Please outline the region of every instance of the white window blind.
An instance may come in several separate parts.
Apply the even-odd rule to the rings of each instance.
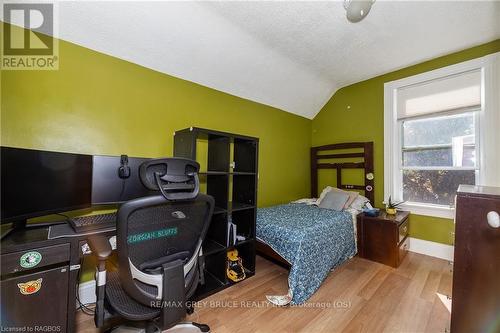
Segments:
[[[403,119],[421,116],[433,113],[464,109],[474,109],[479,110],[481,106],[481,70],[476,70],[458,74],[405,87],[399,88],[396,93],[397,109],[397,119]]]

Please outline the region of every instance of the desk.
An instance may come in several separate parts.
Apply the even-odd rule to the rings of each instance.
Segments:
[[[82,256],[81,246],[86,242],[88,235],[54,239],[48,239],[49,227],[39,227],[13,231],[1,241],[2,297],[1,309],[12,309],[16,316],[23,318],[21,326],[36,326],[40,323],[49,325],[61,326],[60,330],[55,332],[75,332],[75,327],[77,280]],[[29,294],[22,294],[18,282],[36,280],[39,275],[45,278],[39,290]],[[22,267],[20,263],[21,257],[25,254],[35,251],[41,254],[41,259],[34,267]],[[16,308],[12,297],[31,297],[34,302],[26,301],[22,298],[24,306]],[[109,237],[114,235],[116,231],[104,231],[100,233]],[[56,310],[58,306],[62,307],[62,313]],[[40,308],[40,302],[45,303],[45,307]],[[51,299],[42,299],[42,297]]]

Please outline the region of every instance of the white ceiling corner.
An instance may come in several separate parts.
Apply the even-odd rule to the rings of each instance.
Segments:
[[[59,38],[174,76],[241,97],[268,105],[311,119],[317,114],[338,88],[439,56],[493,40],[500,37],[500,2],[494,1],[475,2],[459,1],[382,1],[378,0],[365,20],[354,24],[346,20],[342,2],[336,1],[293,2],[256,1],[242,2],[231,1],[209,2],[79,1],[59,2]]]

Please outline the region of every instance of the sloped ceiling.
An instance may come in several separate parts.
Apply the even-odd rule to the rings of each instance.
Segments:
[[[340,87],[452,52],[500,38],[500,2],[443,2],[427,1],[413,2],[377,1],[366,19],[356,24],[347,22],[342,2],[136,2],[59,2],[59,38],[171,75],[238,96],[272,106],[308,118],[313,118]]]

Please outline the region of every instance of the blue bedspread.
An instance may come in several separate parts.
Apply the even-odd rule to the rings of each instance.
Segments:
[[[319,287],[330,271],[356,254],[354,228],[351,214],[347,212],[342,212],[301,204],[286,204],[271,207],[258,209],[257,214],[256,236],[270,246],[291,264],[291,269],[289,275],[289,287],[293,295],[292,304],[301,304],[310,298]]]

